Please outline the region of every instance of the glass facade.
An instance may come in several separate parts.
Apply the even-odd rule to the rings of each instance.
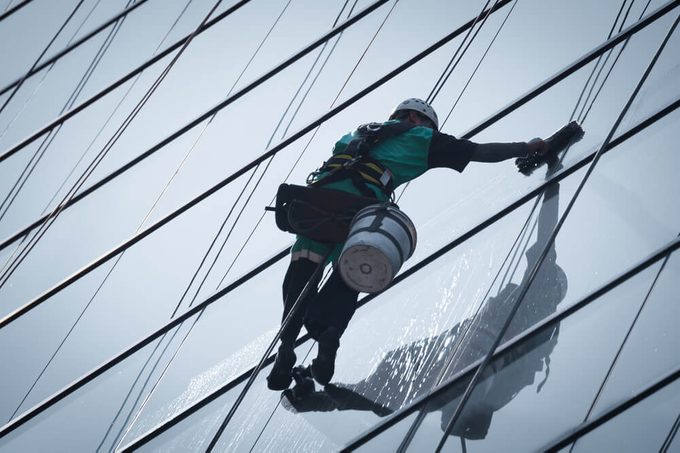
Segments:
[[[596,2],[390,0],[374,2],[135,0],[34,1],[0,0],[0,48],[4,57],[0,80],[0,363],[0,451],[205,451],[230,411],[238,404],[214,451],[485,451],[537,451],[573,435],[560,451],[677,451],[680,410],[678,382],[673,379],[625,406],[642,391],[678,370],[678,309],[680,160],[675,146],[679,133],[680,61],[679,2],[612,0]],[[359,124],[386,119],[391,107],[407,97],[429,94],[443,131],[478,142],[525,141],[548,134],[577,119],[586,131],[584,138],[561,153],[559,163],[522,176],[510,160],[495,164],[471,163],[461,174],[437,168],[397,191],[398,203],[418,227],[418,246],[395,284],[376,296],[364,298],[342,339],[332,383],[296,400],[266,389],[271,359],[249,384],[248,379],[276,334],[281,314],[281,285],[289,257],[279,257],[250,275],[252,270],[291,245],[292,236],[278,230],[262,207],[271,204],[280,182],[303,183],[308,172],[322,164],[335,140]],[[299,361],[307,365],[316,355],[316,344],[305,336],[295,351]],[[305,52],[297,52],[359,14],[357,22]],[[668,40],[644,81],[643,76],[667,35]],[[196,311],[179,324],[167,324],[194,307]],[[640,91],[624,109],[641,80]]]

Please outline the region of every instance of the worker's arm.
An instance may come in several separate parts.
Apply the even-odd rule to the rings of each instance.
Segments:
[[[535,139],[528,143],[521,142],[517,143],[492,143],[480,144],[464,139],[458,139],[451,135],[435,131],[431,140],[428,161],[428,168],[450,168],[461,172],[470,161],[487,162],[498,162],[512,158],[523,157],[535,153],[544,154],[548,148],[544,140]]]
[[[476,145],[469,160],[479,162],[498,162],[513,158],[523,157],[527,157],[534,154],[544,154],[548,148],[544,140],[539,139],[535,139],[530,142],[504,143],[494,143],[476,144]]]

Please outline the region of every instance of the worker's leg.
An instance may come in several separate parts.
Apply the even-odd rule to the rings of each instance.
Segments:
[[[305,325],[311,336],[318,341],[318,356],[312,363],[312,372],[317,382],[324,385],[329,382],[334,372],[334,364],[337,350],[339,346],[339,340],[346,328],[356,309],[358,295],[358,291],[352,289],[346,285],[338,272],[333,271],[332,275],[324,285],[319,294],[309,305],[305,321]]]
[[[298,307],[281,333],[281,342],[275,363],[267,379],[269,388],[273,390],[282,390],[288,387],[292,381],[291,370],[295,363],[294,344],[301,329],[306,310],[310,300],[316,296],[319,277],[314,277],[315,282],[311,280],[319,264],[309,259],[299,258],[291,261],[287,270],[282,287],[284,308],[282,322],[287,316],[306,285],[310,282],[310,287],[305,297],[301,299]]]

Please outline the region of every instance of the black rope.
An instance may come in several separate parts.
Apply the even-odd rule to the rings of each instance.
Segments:
[[[431,92],[427,98],[427,102],[432,104],[448,79],[462,59],[470,46],[485,23],[491,12],[491,9],[483,18],[479,27],[466,45],[467,38],[472,30],[471,28],[458,47],[444,70],[440,75]],[[505,23],[517,4],[517,0],[515,0],[508,13],[479,61],[459,95],[449,113],[439,127],[440,131],[448,120],[452,112],[479,68],[503,27]],[[396,203],[398,204],[401,198],[407,190],[411,181],[405,184],[403,189],[397,198]],[[483,6],[481,14],[476,18],[479,19],[484,14],[484,10],[489,5],[490,0]],[[495,8],[499,0],[496,0],[494,6]],[[464,50],[459,55],[462,48]],[[457,61],[453,64],[457,56]],[[448,70],[448,75],[445,75]]]
[[[668,253],[680,248],[680,240],[676,239],[667,246],[656,252],[633,268],[625,272],[585,298],[562,312],[546,319],[541,323],[537,323],[534,327],[525,331],[522,335],[532,335],[544,327],[560,321],[619,284],[631,276],[662,258]],[[252,371],[251,368],[235,379],[216,390],[191,406],[140,437],[127,446],[125,451],[131,451],[146,443],[177,424],[246,380]],[[507,211],[496,214],[486,222],[482,223],[432,254],[396,277],[390,286],[394,286],[429,264],[507,214]],[[641,123],[610,143],[609,147],[605,151],[612,149],[669,113],[680,107],[680,98],[674,103]],[[558,182],[574,173],[591,161],[594,155],[586,157],[578,164],[555,176],[544,184],[516,202],[512,207],[512,211],[530,200],[543,191],[547,185]],[[374,299],[376,295],[369,295],[360,300],[357,308],[362,307]],[[515,344],[515,339],[500,347],[498,354]],[[309,335],[305,335],[296,342],[298,346],[309,340]],[[402,410],[408,412],[404,417],[412,413],[413,406]],[[287,255],[287,249],[280,253],[280,260]],[[398,422],[403,418],[397,420],[389,419],[385,423]],[[268,363],[272,363],[275,357],[270,357]],[[4,434],[0,429],[0,437]]]
[[[680,248],[680,239],[676,238],[636,264],[612,279],[577,302],[563,310],[548,317],[518,335],[498,348],[494,354],[494,359],[499,358],[508,351],[519,347],[531,341],[536,337],[597,300],[607,293]],[[444,398],[449,391],[462,382],[469,380],[471,374],[475,372],[484,360],[480,359],[463,370],[446,383],[420,398],[409,406],[395,412],[389,417],[381,421],[372,429],[364,433],[349,443],[342,451],[351,451],[355,450],[389,429],[416,411],[423,410],[425,406],[436,400]]]
[[[518,0],[516,0],[511,7],[483,54],[459,94],[444,120],[441,124],[440,129],[444,126],[449,119],[453,111],[456,107],[469,86],[488,53],[492,47],[514,9],[518,2]]]
[[[602,72],[606,66],[613,52],[613,48],[603,60],[602,58],[598,59],[596,66],[593,70],[594,72],[601,60],[604,61],[597,71],[597,74],[584,101],[581,111],[578,116],[579,119],[584,118],[584,114],[589,100],[598,81]],[[627,20],[629,14],[636,0],[632,0],[626,11],[619,27],[619,32],[622,30]],[[620,50],[619,57],[628,44],[628,40],[626,40]],[[612,66],[612,70],[618,60],[618,56]],[[641,15],[644,15],[644,9]],[[603,82],[601,86],[605,85],[603,80]]]
[[[467,52],[467,51],[485,24],[493,9],[498,4],[498,0],[495,0],[493,7],[484,14],[484,11],[490,0],[488,0],[477,19],[482,18],[479,27],[475,30],[473,35],[467,43],[464,48],[462,48],[463,44],[465,43],[466,36],[457,51],[449,62],[450,68],[438,87],[431,96],[428,97],[428,102],[432,103],[439,94]],[[468,32],[468,35],[474,29],[474,25]],[[461,49],[462,49],[457,59],[456,56]],[[455,58],[456,60],[453,64]]]
[[[239,394],[228,413],[221,423],[217,431],[208,446],[206,452],[212,452],[224,430],[233,417],[246,395],[248,391],[253,384],[258,374],[269,358],[283,331],[290,323],[293,317],[299,309],[302,301],[307,295],[317,278],[326,266],[326,262],[332,251],[331,249],[322,259],[298,296],[284,320],[282,321],[281,326],[260,360],[258,364],[251,373],[248,380]]]
[[[504,109],[478,125],[466,134],[463,138],[468,138],[494,123],[500,117],[519,107],[529,100],[560,81],[569,74],[583,66],[628,37],[655,20],[659,17],[675,7],[674,2],[669,2],[642,21],[630,27],[625,31],[605,43],[582,59],[575,62],[572,66],[540,85],[532,92],[528,93],[515,102],[510,104]],[[167,139],[87,189],[80,193],[63,207],[66,208],[79,201],[100,187],[121,174],[147,157],[164,145],[177,138],[172,136]],[[0,251],[38,226],[46,218],[43,217],[6,240],[0,244]],[[250,168],[269,157],[265,155],[250,163]],[[373,86],[354,97],[359,97],[373,90]],[[414,63],[413,59],[403,65],[408,67]],[[442,40],[434,45],[438,48],[443,45]],[[452,39],[450,35],[443,39],[447,42]],[[427,54],[435,50],[430,48],[426,50]],[[304,129],[300,135],[306,133],[309,129]],[[502,3],[497,8],[504,6],[508,3]],[[419,60],[425,55],[414,57]],[[179,136],[184,132],[180,129]],[[276,148],[270,152],[277,152]],[[327,116],[333,116],[334,112]]]
[[[188,293],[219,237],[248,186],[257,172],[257,166],[252,173],[214,237],[173,312],[171,318],[175,316],[181,304]],[[232,225],[214,259],[195,292],[190,302],[189,307],[193,305],[224,248],[234,229],[255,191],[259,185],[271,162],[270,160],[248,197]],[[198,321],[203,311],[195,319],[181,340],[175,351],[156,380],[151,390],[138,410],[134,420],[129,426],[126,434],[140,414],[153,393]],[[238,82],[261,49],[278,23],[292,1],[289,0],[257,48],[233,85],[229,93],[234,89]],[[269,146],[286,115],[314,68],[318,60],[318,56],[282,115],[266,146]],[[335,27],[341,16],[342,10],[336,18],[333,24]],[[152,357],[151,355],[141,370],[146,368]],[[133,406],[135,408],[141,396],[141,392]],[[203,131],[193,145],[192,150],[202,135]],[[162,354],[158,358],[154,369],[162,358]],[[172,342],[178,331],[177,329],[173,335]],[[295,114],[289,121],[294,121]]]
[[[129,6],[97,27],[86,35],[69,45],[50,58],[40,63],[24,74],[24,75],[0,90],[0,96],[11,90],[24,81],[57,61],[64,56],[88,41],[113,24],[117,21],[148,1],[149,0],[137,0],[137,2]]]
[[[595,155],[584,176],[552,233],[538,260],[534,265],[525,284],[521,286],[519,295],[510,312],[509,316],[492,344],[491,348],[476,371],[461,398],[453,414],[435,451],[440,452],[455,424],[459,419],[463,409],[482,374],[491,359],[503,336],[507,330],[514,315],[519,307],[536,275],[541,264],[547,255],[550,247],[572,209],[575,202],[600,159],[603,150],[612,139],[614,134],[643,85],[675,29],[680,20],[680,16],[678,16],[642,76],[615,122],[602,145]]]
[[[362,97],[398,74],[441,46],[454,37],[469,25],[468,23],[400,66],[379,80],[320,117],[274,147],[254,161],[239,170],[182,206],[131,238],[124,243],[83,268],[54,287],[6,316],[0,320],[0,328],[17,318],[50,297],[110,259],[125,249],[131,246],[213,194],[264,160],[269,158],[288,145],[317,126],[355,102]],[[334,30],[339,32],[342,26],[353,20],[370,9],[378,7],[384,0],[378,0],[377,2]],[[155,147],[161,147],[179,136],[179,131]]]
[[[669,254],[663,261],[651,284],[626,333],[617,351],[614,356],[610,365],[600,385],[583,421],[586,422],[592,415],[596,405],[599,401],[606,386],[622,353],[624,348],[628,341],[638,321],[640,316],[646,305],[661,275],[665,268],[670,256]],[[568,452],[572,452],[577,442],[573,442]]]
[[[95,157],[55,209],[48,217],[44,224],[40,227],[38,233],[30,239],[28,243],[15,259],[13,260],[0,277],[0,289],[6,284],[11,276],[47,231],[54,222],[62,210],[61,206],[69,199],[75,195],[85,182],[87,178],[91,175],[144,106],[182,55],[195,36],[198,30],[194,30],[190,37],[167,65],[162,72],[154,81],[151,87],[145,93],[141,100],[137,103],[133,109],[126,117],[121,125],[107,142],[102,149]],[[217,0],[213,7],[201,22],[201,25],[205,24],[214,11],[217,9],[223,0]]]
[[[627,399],[610,408],[602,414],[596,418],[580,425],[574,429],[568,434],[553,443],[542,448],[541,451],[557,453],[571,443],[582,437],[626,411],[655,393],[676,382],[680,377],[680,367],[662,377]]]
[[[52,396],[0,429],[0,438],[15,429],[113,367],[173,328],[196,314],[234,289],[288,256],[288,247],[275,255],[227,287],[213,295],[200,304],[172,321],[86,375],[58,393]],[[421,261],[395,278],[393,285],[397,284],[486,228],[535,197],[539,193],[543,191],[547,185],[558,182],[579,170],[594,158],[591,154],[559,174],[553,177],[540,186],[489,218]],[[636,125],[611,142],[604,152],[611,150],[680,107],[680,99],[677,100]],[[360,301],[359,307],[368,303],[375,297],[367,296]],[[243,381],[249,372],[246,372],[234,382],[234,386]],[[299,344],[309,339],[309,337],[300,338]],[[173,419],[169,422],[174,427]]]
[[[0,205],[0,222],[4,217],[43,157],[45,153],[61,129],[61,125],[48,133],[38,147],[29,161],[25,166],[8,193]],[[80,95],[116,36],[122,25],[124,18],[117,23],[113,27],[98,50],[90,64],[65,103],[60,112],[61,115],[68,109],[72,107],[79,95]],[[45,75],[54,67],[51,65]],[[134,0],[130,0],[130,4]]]
[[[456,58],[472,32],[476,24],[480,19],[486,10],[491,0],[487,0],[478,16],[474,20],[471,27],[467,32],[457,49],[438,79],[435,83],[431,91],[426,100],[430,103],[436,98],[441,88],[446,83],[445,77],[450,68],[452,72],[455,67],[451,68],[454,62]]]
[[[34,0],[23,0],[25,1],[21,2],[14,6],[5,10],[1,15],[0,13],[0,22],[9,17],[13,14],[29,4]]]
[[[42,58],[59,36],[82,5],[85,0],[79,0],[75,7],[42,51],[30,68],[29,72],[36,68]],[[0,107],[0,113],[2,113],[11,100],[12,100],[27,78],[25,74],[14,87],[12,91]],[[5,93],[0,93],[1,95]]]
[[[680,428],[680,413],[679,413],[665,440],[660,449],[660,453],[667,453],[673,442]]]

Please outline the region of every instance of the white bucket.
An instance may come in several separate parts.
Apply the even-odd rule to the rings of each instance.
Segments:
[[[371,205],[358,212],[352,222],[349,235],[342,251],[339,261],[339,271],[346,284],[352,288],[361,292],[372,293],[380,292],[389,285],[403,264],[414,253],[417,237],[415,227],[409,218],[395,206]]]

